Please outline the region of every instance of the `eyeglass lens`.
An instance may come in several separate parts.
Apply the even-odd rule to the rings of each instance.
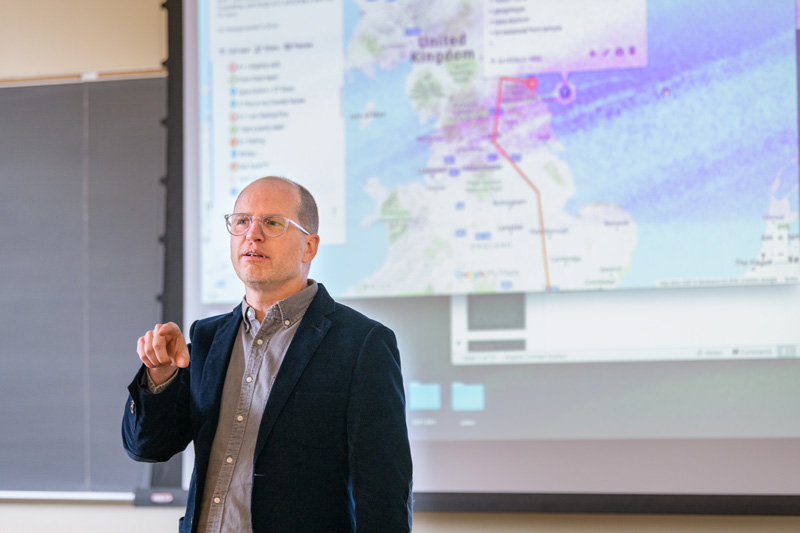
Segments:
[[[277,237],[281,235],[286,231],[287,221],[284,217],[276,215],[269,215],[261,217],[261,228],[265,235],[272,237]],[[227,225],[230,233],[236,236],[242,235],[250,229],[252,217],[248,215],[232,214],[227,219]]]

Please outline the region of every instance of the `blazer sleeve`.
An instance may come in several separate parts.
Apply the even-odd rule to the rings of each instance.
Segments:
[[[367,335],[358,356],[351,385],[347,419],[349,466],[352,476],[357,532],[410,532],[412,517],[412,464],[405,415],[405,402],[399,354],[394,334],[390,329],[378,324]]]
[[[190,395],[190,374],[188,368],[178,370],[179,374],[171,385],[158,394],[151,393],[141,385],[146,368],[143,364],[136,376],[128,387],[129,394],[125,408],[122,423],[122,438],[124,448],[129,456],[135,460],[146,462],[163,462],[185,449],[191,440],[189,399]]]

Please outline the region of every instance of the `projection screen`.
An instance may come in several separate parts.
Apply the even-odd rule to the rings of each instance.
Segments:
[[[244,185],[266,174],[286,177],[308,186],[319,202],[321,246],[310,273],[339,300],[383,322],[397,332],[404,368],[408,427],[414,454],[414,489],[420,493],[539,494],[800,495],[800,239],[798,219],[797,19],[795,1],[665,0],[202,0],[185,3],[185,323],[230,309],[242,300],[243,288],[231,268],[223,217]]]

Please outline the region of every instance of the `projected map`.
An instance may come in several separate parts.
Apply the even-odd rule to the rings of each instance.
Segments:
[[[279,129],[282,141],[267,170],[289,177],[324,179],[326,161],[338,161],[329,173],[338,185],[332,198],[335,230],[327,240],[323,212],[322,247],[311,271],[337,296],[361,297],[720,286],[796,283],[800,272],[800,243],[798,239],[797,90],[794,0],[764,3],[621,0],[375,1],[321,2],[342,11],[341,50],[319,47],[319,65],[340,65],[335,82],[309,80],[310,88],[330,87],[330,94],[317,100],[335,122],[291,122],[313,98],[287,109]],[[226,280],[234,274],[211,260],[204,268],[208,301],[236,300],[242,293]],[[293,13],[315,9],[314,3],[265,3],[264,12]],[[327,157],[312,158],[296,147],[306,135],[327,141],[316,145]],[[256,175],[240,174],[221,189],[230,197]],[[337,123],[331,103],[341,102],[343,123]],[[315,28],[306,39],[333,40]],[[291,71],[318,72],[312,57],[309,64]],[[287,65],[285,45],[272,55]],[[219,160],[220,172],[230,172],[230,161]],[[271,30],[287,36],[286,23]],[[328,199],[325,192],[318,197],[324,210]],[[741,20],[748,20],[748,32],[741,32]],[[206,241],[218,251],[218,239]]]

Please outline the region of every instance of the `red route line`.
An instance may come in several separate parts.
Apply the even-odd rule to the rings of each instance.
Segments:
[[[538,210],[538,220],[539,224],[544,267],[546,287],[549,292],[551,288],[548,265],[542,206],[541,195],[539,190],[513,160],[497,140],[500,111],[500,106],[502,98],[503,82],[521,83],[525,84],[530,88],[529,80],[518,78],[504,77],[500,77],[498,81],[498,85],[495,109],[494,110],[494,120],[492,136],[492,143],[501,154],[511,165],[520,176],[536,194]]]

